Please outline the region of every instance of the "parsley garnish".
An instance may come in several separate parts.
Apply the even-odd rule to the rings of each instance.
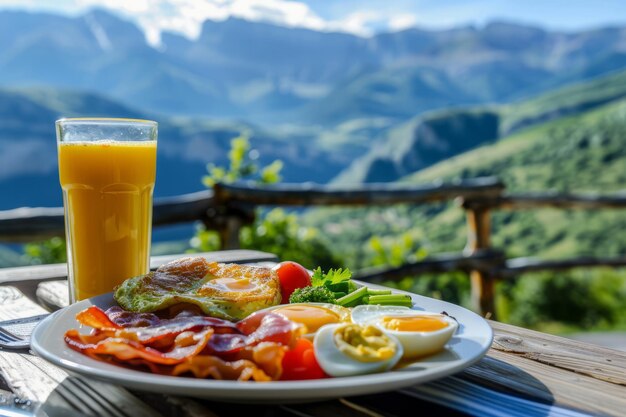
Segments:
[[[352,275],[351,271],[347,268],[345,269],[341,268],[335,269],[330,269],[325,275],[322,271],[320,266],[314,272],[312,279],[312,286],[327,286],[337,284],[344,282],[349,282]]]

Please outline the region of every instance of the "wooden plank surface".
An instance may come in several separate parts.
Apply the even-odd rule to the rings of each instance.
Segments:
[[[492,349],[502,352],[509,353],[540,363],[574,372],[612,383],[626,386],[626,353],[592,344],[572,340],[492,321],[490,324],[496,333]]]
[[[622,411],[626,409],[626,389],[619,385],[606,382],[569,371],[548,366],[536,361],[512,354],[504,353],[492,348],[485,359],[463,372],[462,376],[470,381],[479,383],[484,386],[488,386],[500,392],[506,392],[550,404],[582,410],[595,415],[611,415],[618,416],[623,415]]]

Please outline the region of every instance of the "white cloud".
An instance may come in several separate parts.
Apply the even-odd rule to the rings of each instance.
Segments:
[[[345,17],[345,18],[338,21],[334,21],[328,22],[325,29],[330,30],[347,32],[363,36],[369,36],[373,33],[371,25],[381,20],[380,14],[374,11],[368,10],[361,10],[352,13]]]
[[[388,29],[392,31],[398,31],[410,28],[416,26],[417,22],[417,16],[413,14],[407,14],[402,14],[391,17],[388,22]]]
[[[56,10],[64,13],[77,14],[94,7],[101,7],[120,14],[136,22],[144,31],[148,42],[156,46],[160,43],[161,32],[166,31],[176,32],[193,39],[199,36],[203,22],[208,19],[213,20],[224,20],[230,17],[236,17],[256,21],[263,21],[291,27],[301,27],[315,30],[348,32],[362,36],[369,36],[378,28],[405,28],[416,20],[413,15],[389,16],[388,12],[369,10],[357,10],[337,20],[323,19],[304,2],[292,0],[55,0],[0,0],[0,7],[9,7],[33,10]]]
[[[224,20],[230,17],[236,17],[256,21],[264,21],[292,27],[302,27],[318,30],[326,30],[328,24],[305,4],[297,1],[279,0],[73,0],[77,8],[82,9],[93,7],[102,7],[122,14],[136,21],[145,31],[146,37],[151,44],[158,44],[162,30],[180,33],[192,39],[199,36],[202,24],[206,20]]]

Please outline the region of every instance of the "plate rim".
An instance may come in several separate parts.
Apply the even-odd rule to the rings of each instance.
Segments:
[[[444,364],[424,373],[417,370],[413,372],[396,371],[356,376],[296,381],[273,381],[265,383],[202,379],[188,377],[157,375],[147,372],[116,366],[84,356],[84,361],[73,361],[55,353],[47,346],[42,333],[49,331],[60,334],[61,339],[67,328],[55,329],[57,321],[74,310],[79,311],[89,305],[108,304],[101,300],[112,300],[112,292],[75,303],[53,313],[38,324],[31,335],[31,348],[35,354],[71,373],[118,385],[147,391],[176,394],[223,401],[234,400],[241,400],[253,402],[267,402],[279,400],[311,401],[388,391],[412,385],[420,384],[454,374],[473,365],[485,356],[493,341],[493,330],[484,318],[462,306],[404,291],[369,283],[360,283],[369,287],[389,289],[397,293],[409,294],[418,308],[420,300],[426,300],[430,303],[440,304],[443,309],[459,309],[464,314],[479,320],[485,332],[485,343],[473,342],[480,345],[480,350],[471,357],[457,364]],[[90,365],[90,360],[107,366],[104,370]],[[280,396],[266,397],[270,393],[280,393]],[[136,378],[132,379],[126,372],[131,372]],[[67,351],[76,352],[66,346]]]

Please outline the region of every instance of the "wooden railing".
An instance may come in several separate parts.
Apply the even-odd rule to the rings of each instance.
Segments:
[[[468,230],[467,244],[463,253],[435,255],[426,259],[394,268],[380,267],[357,271],[356,278],[366,281],[396,280],[406,276],[430,272],[463,271],[470,275],[473,307],[482,314],[495,318],[494,289],[497,280],[514,278],[524,272],[544,270],[560,270],[581,267],[610,266],[615,267],[626,266],[626,257],[605,259],[595,258],[582,258],[553,261],[538,260],[530,258],[505,259],[504,253],[491,247],[490,215],[493,210],[507,210],[549,208],[581,209],[626,208],[626,193],[609,196],[545,193],[507,194],[504,186],[497,178],[488,177],[428,185],[374,184],[346,187],[309,184],[285,184],[261,186],[250,184],[218,184],[213,190],[155,200],[152,224],[157,226],[197,221],[202,221],[208,228],[219,232],[224,249],[239,248],[239,232],[242,226],[253,222],[257,206],[366,206],[400,204],[422,204],[454,200],[466,211]],[[0,212],[0,242],[27,242],[64,234],[63,208],[21,208]]]

